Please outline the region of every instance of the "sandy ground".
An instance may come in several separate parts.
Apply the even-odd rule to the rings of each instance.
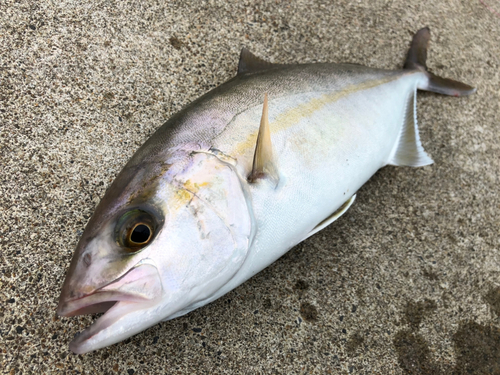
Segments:
[[[500,323],[499,184],[500,22],[499,5],[492,0],[413,1],[402,0],[328,1],[50,1],[7,0],[0,3],[0,368],[3,373],[168,374],[301,373],[328,374],[500,374]],[[93,317],[61,318],[54,316],[60,288],[78,238],[105,189],[133,153],[163,121],[186,104],[234,75],[242,45],[272,62],[352,62],[382,68],[401,67],[413,32],[426,25],[433,31],[428,63],[433,72],[477,86],[476,95],[460,99],[421,92],[418,104],[422,140],[435,165],[418,169],[387,167],[377,173],[358,193],[356,204],[338,222],[298,246],[254,278],[216,302],[180,318],[153,327],[121,343],[86,355],[73,355],[67,345],[75,333],[89,324]]]

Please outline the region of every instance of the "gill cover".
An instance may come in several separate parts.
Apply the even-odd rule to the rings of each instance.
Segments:
[[[253,215],[242,182],[230,160],[215,149],[192,151],[188,158],[181,163],[182,168],[173,168],[170,183],[176,190],[180,198],[177,202],[183,205],[172,218],[171,226],[167,223],[169,247],[177,249],[169,263],[180,262],[173,267],[182,271],[182,275],[177,275],[176,280],[183,283],[175,289],[185,291],[187,300],[184,308],[167,319],[181,315],[193,309],[211,296],[230,280],[239,269],[245,260],[253,237]]]
[[[130,179],[119,178],[115,188],[101,202],[98,216],[91,221],[78,247],[62,291],[58,311],[59,315],[68,316],[99,312],[105,313],[71,342],[70,347],[74,353],[85,353],[123,340],[161,321],[182,315],[209,301],[236,273],[245,261],[253,236],[253,215],[241,180],[230,158],[215,150],[189,144],[176,150],[160,165],[150,164],[135,174],[121,172]]]

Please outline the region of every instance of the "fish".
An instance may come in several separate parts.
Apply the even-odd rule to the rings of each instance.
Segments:
[[[429,28],[423,28],[414,35],[403,69],[389,70],[371,68],[360,65],[327,63],[282,65],[267,62],[244,48],[241,52],[237,75],[196,100],[174,115],[141,146],[117,176],[96,208],[77,245],[61,291],[57,314],[64,317],[98,313],[104,313],[69,343],[70,351],[82,354],[117,343],[160,322],[178,317],[213,301],[235,288],[275,261],[293,247],[340,218],[354,202],[357,190],[385,165],[420,167],[434,163],[421,144],[416,117],[416,92],[422,90],[453,96],[466,96],[477,90],[463,83],[434,75],[425,67],[430,36]]]

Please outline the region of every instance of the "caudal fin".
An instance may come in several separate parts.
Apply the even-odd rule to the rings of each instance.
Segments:
[[[475,92],[476,89],[466,84],[453,80],[437,76],[427,71],[426,61],[427,57],[427,50],[430,38],[430,31],[428,27],[426,27],[419,30],[414,36],[407,57],[404,67],[404,69],[419,70],[423,72],[428,76],[428,82],[421,87],[419,85],[418,89],[429,91],[452,96],[462,96],[469,95]]]

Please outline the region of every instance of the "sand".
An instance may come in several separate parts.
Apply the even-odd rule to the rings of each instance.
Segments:
[[[500,14],[493,0],[411,1],[402,0],[278,1],[20,1],[4,0],[0,6],[0,369],[7,374],[258,374],[500,374],[500,314],[499,193]],[[387,167],[379,171],[359,192],[354,206],[337,222],[301,244],[258,275],[224,297],[181,318],[159,324],[119,344],[85,355],[73,355],[67,348],[72,336],[91,322],[92,317],[58,318],[55,314],[59,292],[75,246],[100,197],[132,154],[167,118],[191,101],[235,75],[240,50],[244,45],[259,56],[276,63],[349,62],[389,69],[401,67],[413,32],[428,25],[432,33],[428,64],[432,72],[477,86],[478,90],[472,97],[456,98],[427,93],[418,94],[418,116],[423,144],[436,163],[420,169]]]

